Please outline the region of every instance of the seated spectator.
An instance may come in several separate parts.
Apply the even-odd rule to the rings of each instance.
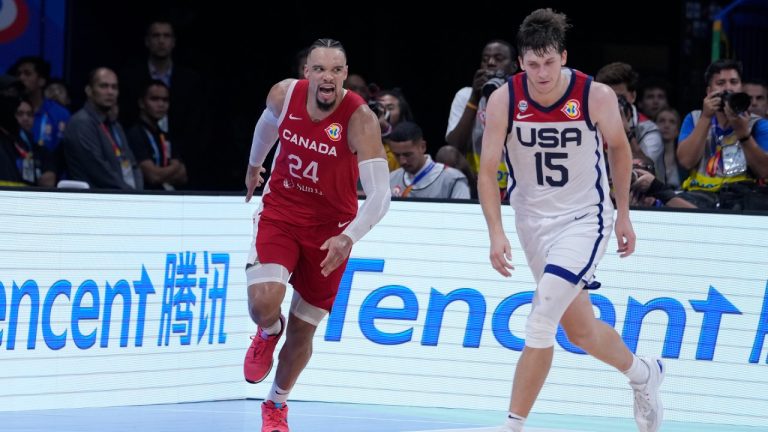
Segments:
[[[468,161],[466,159],[455,147],[444,145],[438,151],[435,158],[435,162],[442,163],[448,167],[454,168],[462,172],[467,178],[470,191],[470,196],[473,200],[478,198],[477,191],[477,180],[475,175],[472,171]]]
[[[41,142],[52,152],[56,152],[61,140],[70,117],[70,112],[57,102],[44,96],[45,87],[50,79],[50,64],[41,58],[34,56],[21,57],[8,71],[17,77],[24,86],[24,94],[28,99],[34,111],[33,138],[35,142]]]
[[[644,82],[640,88],[637,105],[639,109],[644,115],[650,119],[655,120],[660,110],[668,106],[668,85],[663,80],[652,78]]]
[[[44,90],[45,97],[58,103],[69,110],[71,102],[67,85],[61,78],[51,78]]]
[[[16,120],[19,126],[18,137],[19,139],[15,145],[17,152],[16,164],[24,182],[31,186],[50,187],[56,187],[56,168],[54,156],[42,142],[34,142],[32,132],[34,120],[34,115],[32,107],[28,100],[21,98],[15,113]]]
[[[750,96],[751,102],[749,109],[749,112],[767,120],[768,118],[768,84],[764,81],[752,79],[753,80],[745,80],[743,84],[743,91]]]
[[[427,145],[420,127],[414,123],[405,121],[400,123],[395,127],[390,135],[390,146],[401,167],[390,173],[390,186],[394,197],[436,198],[441,199],[469,199],[470,195],[467,178],[459,171],[436,162],[426,153]]]
[[[679,189],[684,179],[682,175],[684,171],[679,165],[676,154],[677,142],[680,126],[680,115],[674,108],[666,107],[657,112],[656,123],[661,134],[664,147],[664,165],[663,169],[665,176],[662,181],[676,189]]]
[[[159,125],[160,120],[166,116],[169,108],[169,89],[162,80],[151,80],[144,88],[138,101],[140,122],[128,131],[127,138],[136,159],[143,174],[145,189],[157,189],[174,190],[178,187],[185,185],[187,181],[186,167],[180,158],[179,145],[173,145],[167,134],[163,132]]]
[[[93,188],[132,190],[143,190],[143,179],[122,127],[114,117],[119,91],[117,75],[110,69],[102,67],[90,72],[86,89],[87,101],[84,107],[73,115],[65,132],[63,143],[69,178],[86,182]]]
[[[26,186],[21,174],[16,165],[16,160],[18,157],[18,136],[19,126],[15,116],[16,111],[19,104],[19,95],[0,94],[0,186]]]

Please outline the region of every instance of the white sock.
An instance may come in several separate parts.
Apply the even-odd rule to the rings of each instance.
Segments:
[[[506,432],[522,432],[524,424],[526,418],[516,414],[512,412],[509,412],[504,426]]]
[[[282,321],[278,318],[274,323],[269,326],[261,328],[263,335],[275,335],[279,333],[282,329]]]
[[[628,370],[621,372],[628,377],[631,383],[638,384],[642,384],[647,382],[649,377],[650,371],[647,365],[637,357],[638,356],[633,355],[633,361],[631,366]]]
[[[272,387],[266,399],[274,402],[276,406],[280,407],[286,403],[290,390],[281,389],[274,381]]]

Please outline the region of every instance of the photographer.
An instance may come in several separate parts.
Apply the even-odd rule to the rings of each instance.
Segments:
[[[451,106],[446,134],[446,140],[447,144],[458,149],[461,153],[466,155],[471,169],[474,174],[478,172],[484,126],[485,110],[487,98],[493,90],[499,87],[517,70],[515,49],[508,42],[501,40],[493,40],[485,45],[482,54],[480,68],[475,72],[471,87],[464,87],[456,93]],[[500,160],[498,177],[500,190],[503,192],[506,188],[508,174],[505,164]]]
[[[400,167],[396,157],[393,155],[389,145],[389,136],[395,126],[404,121],[413,121],[413,116],[410,107],[403,94],[399,88],[388,90],[378,90],[368,101],[369,108],[377,115],[380,127],[385,149],[388,159],[388,165],[390,172],[395,170]]]
[[[679,208],[696,208],[696,206],[676,194],[673,187],[662,182],[654,174],[655,169],[652,164],[648,163],[647,159],[633,159],[633,167],[630,186],[630,205],[637,207],[660,207],[665,206]]]
[[[625,132],[635,155],[639,150],[646,156],[651,159],[655,167],[659,170],[655,173],[658,177],[664,174],[664,163],[663,156],[664,150],[661,135],[655,123],[637,111],[634,105],[637,95],[638,75],[628,63],[615,62],[604,66],[598,71],[595,77],[595,81],[608,85],[613,89],[619,99],[620,109]]]
[[[681,128],[677,153],[678,161],[683,168],[690,170],[690,174],[681,187],[685,190],[680,196],[700,208],[757,209],[765,206],[764,199],[757,181],[768,177],[768,121],[748,113],[748,103],[744,106],[741,80],[742,68],[741,63],[733,60],[719,60],[712,63],[705,71],[706,93],[701,110],[692,111],[686,117]]]

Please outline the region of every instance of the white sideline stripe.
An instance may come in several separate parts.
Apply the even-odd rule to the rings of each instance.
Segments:
[[[291,417],[305,417],[332,418],[356,420],[374,420],[395,422],[408,423],[422,423],[454,425],[465,425],[469,423],[423,419],[396,418],[386,417],[360,416],[353,416],[326,414],[316,414],[296,412],[292,412]],[[225,414],[249,412],[248,410],[209,410],[191,409],[169,408],[151,408],[152,411],[177,412],[214,413],[221,414]],[[443,431],[453,432],[476,431],[476,429],[451,429]],[[532,432],[578,432],[576,431],[552,431],[542,430],[538,431],[533,428]],[[442,432],[440,431],[430,430],[424,432]],[[125,408],[123,407],[109,407],[112,408]]]
[[[484,428],[458,429],[429,430],[421,431],[411,431],[414,432],[497,432],[501,426],[496,426],[498,427]],[[575,430],[552,429],[530,428],[526,427],[525,430],[527,432],[579,432]]]

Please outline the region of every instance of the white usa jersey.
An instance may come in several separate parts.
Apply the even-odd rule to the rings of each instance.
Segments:
[[[569,85],[564,95],[551,106],[545,107],[532,100],[529,96],[526,73],[522,72],[511,77],[508,84],[510,101],[507,139],[505,143],[505,156],[510,174],[508,196],[516,214],[544,217],[553,217],[594,210],[600,213],[613,207],[610,199],[602,136],[589,117],[588,97],[592,81],[591,77],[573,69],[563,68],[563,78],[569,80]]]

